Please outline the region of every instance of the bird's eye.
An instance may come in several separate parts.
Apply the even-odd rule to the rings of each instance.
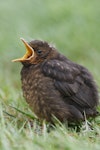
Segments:
[[[37,52],[39,54],[43,53],[42,52],[42,50],[38,49]]]

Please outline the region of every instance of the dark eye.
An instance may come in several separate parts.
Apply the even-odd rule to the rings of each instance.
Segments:
[[[37,49],[37,53],[40,54],[42,53],[42,50],[39,49],[38,51]]]

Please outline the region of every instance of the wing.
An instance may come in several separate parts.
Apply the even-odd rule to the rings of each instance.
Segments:
[[[42,68],[42,70],[45,76],[48,76],[54,79],[54,83],[57,90],[59,90],[59,91],[64,97],[68,97],[73,101],[79,105],[83,107],[87,107],[87,106],[91,107],[89,102],[88,101],[89,97],[88,96],[89,89],[88,88],[84,83],[84,82],[81,77],[80,75],[81,73],[78,65],[75,64],[71,62],[55,60],[48,60],[50,61],[46,62]],[[84,94],[85,90],[87,90],[87,94]],[[83,89],[83,94],[82,91],[82,87]]]
[[[77,68],[71,63],[68,62],[68,63],[64,61],[55,60],[51,60],[47,62],[43,65],[42,70],[44,71],[42,72],[46,75],[44,76],[48,76],[54,79],[62,82],[62,81],[70,83],[73,83],[75,78],[79,75],[80,72],[78,68]]]

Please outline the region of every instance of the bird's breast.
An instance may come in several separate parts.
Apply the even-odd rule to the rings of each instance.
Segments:
[[[36,115],[42,117],[43,114],[43,117],[45,112],[42,112],[46,110],[42,108],[45,108],[48,106],[45,107],[45,105],[48,105],[49,107],[47,100],[48,102],[48,97],[52,96],[51,95],[51,88],[54,92],[55,91],[54,87],[53,83],[54,84],[52,79],[48,77],[44,76],[40,69],[36,68],[38,69],[22,69],[21,73],[22,87],[23,91],[23,95],[25,98],[27,102],[35,113]]]

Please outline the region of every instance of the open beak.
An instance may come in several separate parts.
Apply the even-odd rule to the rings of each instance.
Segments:
[[[34,49],[22,38],[20,38],[24,44],[26,48],[26,52],[24,56],[20,58],[12,60],[12,62],[23,62],[27,60],[30,60],[31,57],[34,57]]]

